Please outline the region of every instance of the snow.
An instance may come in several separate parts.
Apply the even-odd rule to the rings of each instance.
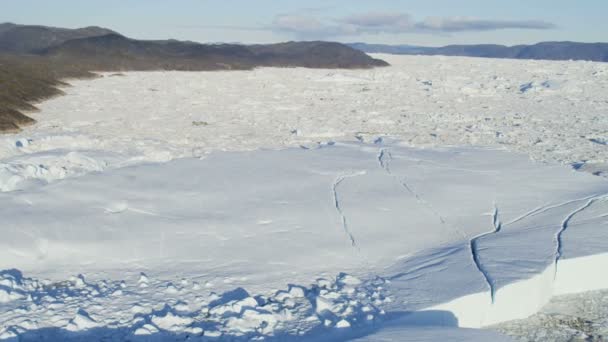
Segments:
[[[289,69],[196,73],[168,72],[127,73],[125,77],[72,82],[66,96],[46,101],[35,115],[39,123],[19,134],[0,137],[0,271],[0,312],[0,339],[122,340],[136,336],[164,339],[297,339],[441,340],[448,336],[465,340],[503,339],[488,330],[466,330],[528,317],[540,311],[555,296],[608,288],[600,271],[608,262],[608,184],[605,179],[561,165],[577,163],[581,169],[601,171],[606,162],[605,138],[606,80],[595,75],[608,70],[603,63],[507,61],[436,57],[390,57],[391,68],[359,71]]]

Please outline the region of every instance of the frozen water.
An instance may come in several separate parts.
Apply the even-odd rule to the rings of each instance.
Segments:
[[[71,331],[91,330],[119,319],[120,334],[154,334],[154,329],[167,333],[204,335],[207,330],[229,337],[294,335],[294,329],[310,337],[333,329],[364,335],[385,319],[385,313],[409,312],[407,324],[436,324],[457,327],[480,327],[533,314],[555,293],[576,293],[604,283],[592,277],[608,247],[597,240],[595,249],[585,249],[588,237],[608,242],[600,231],[591,236],[576,233],[577,219],[589,226],[605,225],[607,184],[604,179],[556,165],[534,163],[524,156],[497,150],[476,148],[412,149],[394,141],[375,144],[337,143],[314,149],[212,153],[204,159],[181,159],[168,163],[133,166],[83,176],[40,188],[0,194],[3,235],[0,251],[0,268],[13,268],[52,279],[60,285],[41,285],[39,280],[25,280],[19,273],[8,273],[5,300],[9,308],[36,297],[34,309],[52,316],[38,321],[36,326]],[[94,279],[117,279],[112,283],[95,284],[80,276],[66,283],[60,280],[85,270]],[[0,318],[10,330],[21,326],[23,318],[9,311]],[[210,283],[214,292],[204,297],[198,282]],[[521,294],[532,290],[543,294],[532,301]],[[45,300],[54,291],[64,294],[61,301]],[[269,289],[310,282],[271,294]],[[209,315],[217,318],[218,324],[208,328]],[[88,294],[100,299],[91,303]]]
[[[596,63],[490,60],[463,58],[389,56],[392,68],[358,71],[287,69],[199,73],[164,72],[134,73],[88,81],[74,81],[66,96],[46,101],[35,115],[39,123],[19,134],[0,137],[0,271],[0,302],[0,339],[34,340],[147,339],[302,339],[435,340],[449,338],[465,340],[501,340],[493,332],[461,329],[482,327],[535,314],[554,296],[608,288],[608,281],[599,270],[608,265],[607,182],[588,173],[602,174],[608,162],[606,145],[608,97],[605,65]],[[575,172],[570,164],[590,173]]]
[[[260,69],[249,71],[188,73],[182,72],[132,72],[123,77],[105,77],[93,80],[71,81],[74,86],[64,89],[67,95],[42,103],[40,113],[31,113],[40,122],[19,134],[0,137],[0,159],[25,154],[61,150],[88,153],[92,150],[110,151],[120,157],[105,166],[111,168],[144,161],[162,162],[181,157],[201,157],[208,151],[290,147],[330,140],[353,140],[357,138],[372,141],[378,136],[395,136],[413,146],[475,145],[498,146],[525,153],[537,160],[571,163],[603,164],[608,162],[607,146],[592,142],[607,139],[608,79],[602,76],[607,69],[603,63],[497,60],[454,57],[380,56],[391,63],[393,67],[368,70]],[[5,186],[7,176],[1,175],[0,188],[15,189],[15,185]],[[83,174],[69,171],[73,166],[67,163],[65,176]],[[532,91],[520,92],[521,84],[530,84]],[[39,175],[38,179],[47,180],[47,176]],[[23,163],[12,163],[14,168]]]
[[[520,341],[538,341],[542,340],[558,342],[579,341],[604,341],[608,336],[608,291],[603,291],[561,296],[555,298],[538,313],[524,320],[506,322],[495,327],[494,328],[515,338]]]

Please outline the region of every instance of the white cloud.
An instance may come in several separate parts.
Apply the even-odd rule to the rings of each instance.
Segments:
[[[448,32],[473,31],[486,31],[506,29],[535,29],[539,30],[546,29],[551,29],[557,27],[553,24],[548,22],[536,20],[521,21],[513,20],[487,20],[474,18],[460,17],[449,17],[445,18],[437,17],[430,17],[421,22],[417,23],[416,27],[420,29],[425,30]]]
[[[273,29],[277,31],[292,33],[300,37],[328,37],[346,35],[353,35],[357,33],[356,29],[353,25],[340,24],[336,24],[322,20],[310,14],[304,13],[299,14],[284,14],[276,16],[273,25]]]
[[[279,15],[275,19],[271,28],[276,31],[291,33],[300,38],[328,38],[340,36],[353,36],[361,34],[400,33],[450,33],[468,31],[487,31],[509,29],[516,29],[539,30],[556,28],[554,24],[548,22],[537,20],[493,20],[465,17],[430,17],[420,21],[415,21],[409,14],[403,13],[373,12],[363,13],[340,18],[332,18],[328,19],[322,18],[310,11],[304,11],[296,13]]]
[[[352,15],[342,19],[341,20],[342,22],[357,26],[364,28],[403,27],[404,28],[411,27],[413,23],[410,15],[399,13],[377,12],[371,12],[367,13]]]

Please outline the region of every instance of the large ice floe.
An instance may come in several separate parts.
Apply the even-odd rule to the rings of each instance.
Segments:
[[[534,339],[568,336],[540,309],[554,297],[592,298],[582,292],[608,288],[604,270],[608,264],[608,186],[604,177],[608,168],[608,88],[606,63],[493,60],[453,57],[383,56],[392,67],[369,70],[258,69],[251,71],[191,73],[181,72],[136,72],[90,80],[72,80],[64,95],[39,104],[38,123],[18,134],[0,136],[0,341],[108,340],[113,341],[224,340],[502,341],[508,338],[482,328],[499,326],[513,336]],[[505,322],[527,317],[541,310],[531,321]]]
[[[365,340],[440,340],[449,337],[464,340],[501,340],[494,332],[462,329],[477,328],[532,315],[554,296],[608,287],[602,271],[608,263],[608,183],[603,179],[556,164],[530,161],[527,156],[490,148],[410,148],[397,141],[379,139],[373,143],[333,143],[289,149],[210,153],[204,157],[130,166],[87,175],[21,191],[0,194],[0,270],[0,317],[0,339],[31,340],[46,339],[165,340],[201,339],[206,340],[340,340],[358,338]]]

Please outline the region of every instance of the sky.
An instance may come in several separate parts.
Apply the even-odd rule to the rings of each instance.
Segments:
[[[102,0],[0,0],[0,22],[68,27],[100,26],[110,28],[132,38],[145,39],[174,39],[211,42],[267,43],[294,40],[321,40],[431,46],[488,43],[511,45],[561,40],[596,42],[608,40],[607,0],[353,0]]]

